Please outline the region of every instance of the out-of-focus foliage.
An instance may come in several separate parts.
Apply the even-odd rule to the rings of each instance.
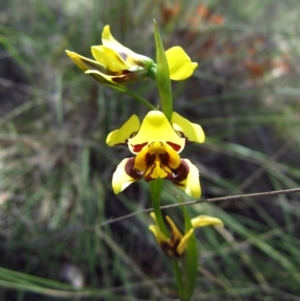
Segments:
[[[299,109],[299,17],[298,2],[290,0],[214,1],[104,1],[71,1],[5,0],[0,3],[0,255],[0,300],[52,300],[54,296],[60,298],[90,300],[175,300],[169,262],[165,261],[148,227],[151,222],[148,215],[141,215],[102,227],[97,226],[103,221],[145,208],[150,207],[148,188],[143,182],[131,185],[125,192],[117,196],[112,193],[111,177],[120,159],[129,156],[126,148],[112,149],[105,145],[106,135],[124,123],[130,114],[145,115],[147,111],[127,96],[99,85],[77,68],[65,53],[65,48],[91,58],[90,46],[101,44],[101,31],[108,23],[116,39],[136,52],[155,58],[152,18],[156,19],[160,28],[165,49],[179,44],[199,66],[192,79],[186,82],[173,83],[175,111],[202,125],[208,138],[205,144],[188,147],[184,154],[199,167],[204,197],[294,188],[299,184]],[[218,232],[204,227],[196,233],[202,250],[199,256],[199,275],[194,300],[299,300],[300,288],[299,196],[295,195],[282,196],[187,207],[191,217],[204,213],[220,218],[226,227]],[[157,106],[158,95],[152,82],[148,80],[131,87]],[[181,191],[165,182],[164,205],[177,202],[175,195]],[[165,212],[179,225],[183,225],[178,208]]]

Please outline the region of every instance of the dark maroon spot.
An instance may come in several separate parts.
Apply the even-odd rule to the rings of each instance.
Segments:
[[[147,172],[147,176],[145,176],[145,180],[148,182],[154,179],[154,178],[151,177],[152,174],[155,167],[155,164],[151,165],[153,166],[149,166],[150,170],[150,171],[149,173],[147,168],[146,174]]]
[[[176,185],[179,186],[184,186],[180,183],[183,181],[188,178],[187,177],[189,172],[189,167],[187,163],[183,160],[181,158],[181,161],[179,166],[177,169],[173,169],[172,172],[174,173],[167,175],[169,176],[165,178],[171,181]]]
[[[132,138],[137,135],[138,132],[133,132],[130,136],[130,138]]]
[[[185,145],[192,143],[195,143],[192,141],[188,140],[188,137],[184,135],[184,133],[180,131],[177,131],[177,133],[181,138],[185,138]]]
[[[180,145],[170,142],[167,142],[167,144],[171,146],[175,151],[179,151],[181,147]]]
[[[177,175],[176,178],[178,182],[181,182],[187,178],[189,171],[189,167],[187,163],[183,160],[181,158],[181,162],[179,166],[175,171],[174,169],[175,174]]]
[[[128,175],[136,180],[137,180],[141,179],[143,174],[134,168],[135,158],[136,157],[131,157],[133,158],[129,158],[125,165],[125,171]]]
[[[135,145],[131,145],[132,149],[133,147],[133,152],[136,153],[140,152],[145,145],[147,145],[147,142],[144,143]]]
[[[176,131],[177,134],[182,138],[186,138],[186,137],[182,131]]]
[[[127,75],[121,74],[123,75],[116,75],[112,77],[112,80],[116,83],[121,83],[125,81],[128,81],[126,80],[130,77]]]
[[[147,153],[145,157],[145,162],[147,167],[149,167],[153,165],[155,161],[155,156],[154,154],[152,155],[148,153]]]
[[[168,153],[163,153],[165,154],[159,154],[160,161],[163,165],[168,166],[169,166],[170,156]]]
[[[152,180],[156,178],[153,178],[152,175],[153,171],[156,166],[156,165],[154,162],[153,165],[149,166],[150,170],[150,172],[146,171],[147,175],[145,178],[145,179],[147,182]],[[164,178],[164,179],[168,179],[170,180],[174,179],[172,177],[172,173],[169,172],[164,165],[160,163],[159,165],[159,169],[160,168],[165,171],[166,175],[167,174]]]

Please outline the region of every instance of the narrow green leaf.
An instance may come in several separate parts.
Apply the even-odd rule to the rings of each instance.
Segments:
[[[178,290],[179,296],[181,300],[185,300],[185,292],[182,278],[182,274],[180,269],[179,262],[175,260],[171,260],[172,262],[173,272],[175,277]]]
[[[154,19],[154,32],[156,47],[156,60],[157,66],[155,78],[156,83],[160,98],[162,110],[170,122],[173,109],[171,82],[170,77],[169,68],[163,45],[156,21]]]

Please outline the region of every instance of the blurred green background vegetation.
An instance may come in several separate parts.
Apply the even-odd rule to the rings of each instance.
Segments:
[[[111,178],[118,162],[130,153],[124,148],[109,148],[105,143],[107,133],[117,128],[133,113],[143,116],[147,111],[127,96],[99,85],[89,75],[84,75],[64,53],[65,48],[91,58],[90,46],[101,44],[101,33],[104,25],[109,24],[116,39],[136,52],[154,58],[155,50],[152,23],[153,17],[157,20],[166,49],[176,45],[181,45],[199,66],[193,77],[187,81],[173,84],[175,110],[192,121],[202,125],[207,135],[206,144],[189,146],[182,154],[199,167],[204,198],[299,187],[300,95],[299,81],[300,65],[299,59],[300,31],[298,1],[262,0],[145,1],[65,0],[42,1],[38,0],[2,0],[0,4],[0,261],[0,300],[21,301],[64,299],[77,300],[178,300],[169,261],[163,256],[148,228],[151,219],[145,213],[100,228],[101,222],[151,206],[147,184],[143,182],[132,185],[117,197],[112,193]],[[188,207],[190,215],[207,214],[221,218],[225,225],[224,229],[203,228],[197,231],[199,246],[199,276],[193,300],[300,300],[300,250],[299,194],[198,205]],[[156,105],[158,96],[154,83],[148,80],[131,87]],[[176,203],[177,188],[166,183],[162,204]],[[180,224],[181,213],[179,208],[166,211]]]

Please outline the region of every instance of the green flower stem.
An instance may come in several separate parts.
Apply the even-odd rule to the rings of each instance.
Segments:
[[[137,100],[141,103],[146,106],[151,110],[156,110],[158,109],[145,99],[133,91],[127,88],[128,87],[123,87],[126,89],[124,89],[124,93],[125,93],[131,96]]]
[[[195,288],[197,276],[198,264],[198,255],[196,239],[194,232],[191,237],[189,239],[187,243],[187,247],[185,255],[185,259],[183,265],[184,274],[185,280],[184,292],[184,296],[183,300],[187,301],[188,299],[189,301],[192,296]],[[191,220],[186,207],[182,207],[183,214],[185,222],[185,233],[187,233],[192,227]]]
[[[184,289],[182,278],[182,273],[180,271],[179,262],[174,260],[172,260],[173,273],[174,273],[178,289],[179,295],[181,300],[184,300],[184,294],[185,296]]]
[[[157,224],[162,232],[167,236],[169,236],[163,217],[160,207],[161,193],[163,186],[163,179],[158,178],[158,179],[150,181],[149,183],[151,196],[152,202],[153,210],[155,214],[157,222]]]
[[[172,93],[170,76],[169,67],[160,34],[157,25],[156,21],[154,19],[154,32],[156,47],[156,60],[157,66],[156,70],[155,79],[160,98],[162,110],[165,115],[170,122],[171,120],[173,110],[173,106]]]

